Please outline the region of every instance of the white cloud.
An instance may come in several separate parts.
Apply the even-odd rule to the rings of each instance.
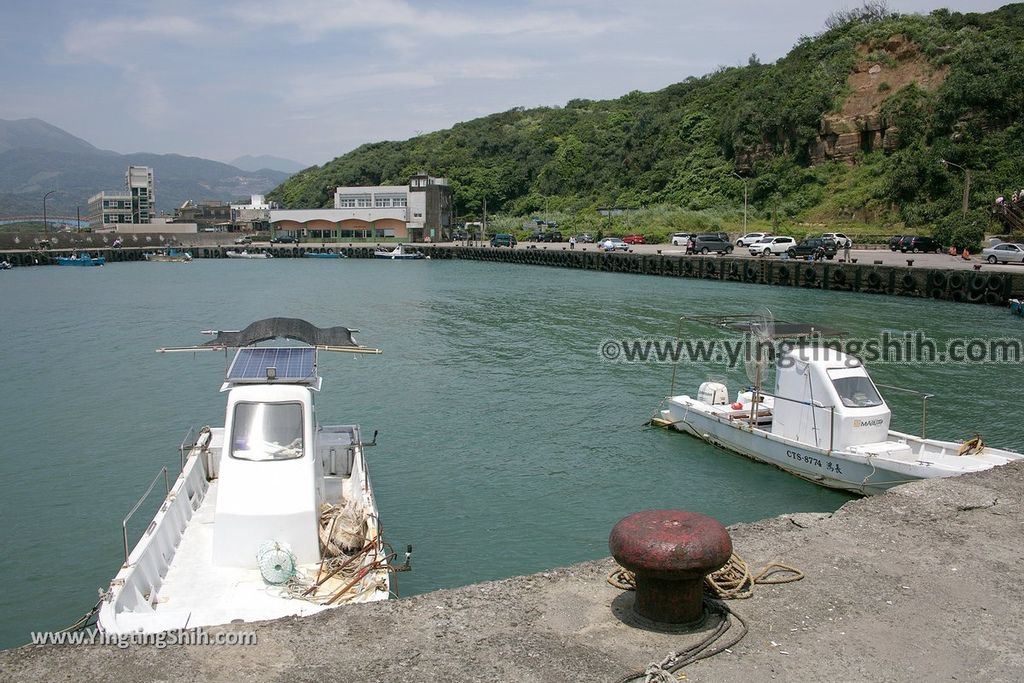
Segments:
[[[590,37],[611,30],[619,22],[609,17],[595,17],[593,13],[562,10],[523,10],[519,8],[497,11],[480,8],[459,12],[436,9],[423,10],[404,0],[377,0],[370,2],[359,0],[292,0],[285,4],[265,1],[241,4],[227,11],[240,21],[254,26],[293,28],[297,33],[287,35],[291,39],[314,41],[334,33],[402,31],[406,39],[412,41],[427,38],[479,38],[520,35],[549,39],[553,36],[572,37]]]
[[[96,21],[77,22],[64,34],[62,42],[65,56],[74,61],[94,61],[107,64],[122,64],[145,55],[148,48],[152,47],[153,41],[172,40],[179,42],[189,42],[204,39],[208,36],[209,29],[191,18],[169,15],[154,15],[135,18],[121,17]]]

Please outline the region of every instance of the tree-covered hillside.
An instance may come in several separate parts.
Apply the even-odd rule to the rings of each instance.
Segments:
[[[561,108],[513,109],[405,141],[369,143],[330,162],[298,173],[272,192],[271,197],[289,207],[330,206],[334,186],[402,183],[419,170],[450,179],[459,216],[479,215],[484,198],[490,211],[519,217],[552,212],[581,218],[600,206],[655,207],[695,210],[734,210],[742,204],[743,182],[732,173],[748,176],[752,214],[777,223],[851,220],[879,225],[903,222],[910,226],[932,226],[959,212],[963,174],[942,159],[972,170],[972,209],[986,209],[997,194],[1024,185],[1024,4],[1009,5],[987,14],[962,14],[939,9],[928,15],[895,15],[878,2],[870,2],[860,9],[832,16],[822,34],[802,39],[783,60],[763,65],[752,54],[746,67],[727,68],[650,93],[634,92],[612,101],[572,100]],[[865,148],[844,161],[813,159],[812,148],[821,141],[823,116],[842,114],[851,94],[851,75],[863,65],[896,66],[897,58],[885,47],[896,37],[909,46],[914,68],[904,73],[938,73],[936,88],[922,83],[879,83],[874,94],[881,103],[878,115],[891,132],[885,150]]]

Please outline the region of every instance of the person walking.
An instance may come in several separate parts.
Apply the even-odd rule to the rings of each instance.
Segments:
[[[570,250],[574,250],[576,245],[576,238],[574,235],[569,237],[569,244]]]

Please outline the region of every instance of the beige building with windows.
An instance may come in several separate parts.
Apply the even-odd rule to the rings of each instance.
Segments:
[[[142,166],[129,166],[125,174],[125,191],[102,191],[89,198],[87,214],[91,230],[99,232],[125,230],[119,227],[125,224],[150,224],[155,217],[153,169]]]
[[[360,239],[393,238],[415,241],[441,241],[451,228],[453,205],[451,188],[445,179],[419,174],[412,177],[408,185],[398,186],[362,186],[338,187],[335,192],[333,209],[271,209],[270,222],[275,229],[311,239]]]

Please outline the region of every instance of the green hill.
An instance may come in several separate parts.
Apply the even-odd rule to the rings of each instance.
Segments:
[[[273,191],[269,197],[289,207],[330,206],[334,186],[403,183],[418,170],[447,177],[453,185],[458,215],[478,215],[485,197],[489,212],[508,216],[557,215],[573,230],[604,226],[594,209],[603,206],[649,208],[620,221],[659,231],[682,227],[697,212],[712,224],[736,225],[742,213],[743,182],[732,173],[748,176],[752,220],[782,228],[803,223],[840,222],[853,230],[892,229],[898,224],[958,229],[963,173],[941,159],[972,169],[971,219],[977,222],[996,196],[1024,185],[1024,3],[981,14],[937,10],[928,15],[896,15],[877,2],[831,17],[823,33],[801,39],[791,52],[774,64],[760,64],[752,54],[746,67],[727,68],[650,93],[633,92],[611,101],[572,100],[561,108],[513,109],[408,140],[366,144],[330,162],[298,173]]]

